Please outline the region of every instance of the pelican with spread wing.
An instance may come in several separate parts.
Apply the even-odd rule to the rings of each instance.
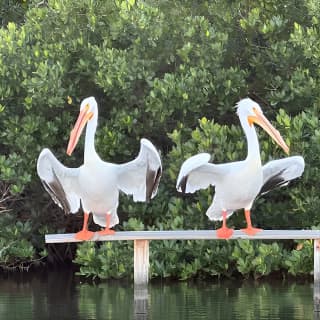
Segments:
[[[227,239],[231,237],[233,233],[233,229],[228,228],[226,224],[226,220],[235,210],[244,209],[247,224],[247,228],[241,230],[250,235],[254,235],[261,230],[252,226],[250,214],[251,208],[256,197],[269,191],[276,187],[286,185],[291,180],[300,177],[304,170],[304,159],[300,156],[294,156],[272,161],[262,166],[261,162],[258,138],[253,124],[261,126],[282,149],[288,154],[289,149],[280,134],[265,117],[259,105],[248,97],[240,101],[237,105],[237,113],[239,117],[241,125],[245,133],[247,140],[247,149],[248,151],[246,160],[221,164],[216,164],[210,163],[210,155],[206,153],[201,153],[191,157],[182,164],[177,181],[177,190],[186,193],[192,193],[200,189],[204,189],[211,185],[215,187],[215,195],[212,203],[206,213],[210,220],[223,220],[222,227],[217,230],[217,237]]]
[[[99,157],[95,150],[94,139],[97,126],[98,114],[98,107],[94,96],[82,100],[79,116],[71,133],[66,154],[71,155],[77,144],[83,130],[87,124],[86,130],[84,152],[84,164],[78,168],[68,168],[59,162],[49,149],[43,149],[39,156],[37,163],[37,172],[45,188],[55,202],[67,213],[76,213],[82,205],[84,216],[83,229],[74,236],[79,240],[88,240],[92,238],[94,233],[88,230],[88,222],[89,214],[92,213],[94,222],[106,228],[98,233],[104,235],[115,234],[110,228],[119,223],[117,212],[120,191],[133,196],[133,201],[148,201],[156,195],[162,172],[162,168],[160,156],[153,144],[148,139],[141,139],[139,155],[133,160],[122,164],[116,164],[105,162]]]

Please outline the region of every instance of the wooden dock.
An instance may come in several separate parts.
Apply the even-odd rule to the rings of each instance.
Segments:
[[[134,241],[134,283],[137,285],[147,285],[149,278],[149,241],[174,240],[213,240],[226,241],[221,239],[217,238],[215,230],[171,230],[169,231],[126,231],[116,232],[115,235],[107,236],[99,236],[97,232],[91,241],[121,241],[125,240],[130,241]],[[315,284],[320,282],[320,230],[264,230],[256,235],[254,236],[249,236],[239,230],[235,230],[233,235],[229,240],[239,239],[262,240],[286,240],[290,239],[294,240],[303,239],[313,239],[314,240],[314,278]],[[74,234],[50,234],[45,236],[46,243],[59,243],[82,242],[75,239]]]

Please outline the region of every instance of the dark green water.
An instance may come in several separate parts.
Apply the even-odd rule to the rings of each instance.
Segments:
[[[50,319],[58,320],[63,319],[107,319],[118,320],[135,319],[144,320],[148,319],[157,320],[185,320],[220,319],[247,320],[266,319],[270,320],[281,319],[299,320],[314,319],[313,306],[313,285],[309,283],[275,282],[270,283],[265,280],[261,282],[224,281],[217,283],[212,281],[200,282],[153,282],[149,285],[148,290],[135,291],[131,281],[127,282],[118,281],[102,282],[95,284],[80,281],[79,277],[74,277],[71,272],[59,271],[54,272],[26,273],[12,273],[0,275],[0,319],[10,320],[15,319],[37,319],[41,320]]]

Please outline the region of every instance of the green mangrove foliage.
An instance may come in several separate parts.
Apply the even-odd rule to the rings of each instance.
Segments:
[[[214,241],[164,241],[151,242],[150,266],[151,277],[173,278],[184,280],[193,277],[204,278],[213,276],[230,278],[240,275],[245,278],[252,277],[256,279],[279,271],[283,278],[288,274],[294,276],[311,275],[313,268],[313,244],[310,240],[302,242],[294,248],[286,248],[286,244],[278,243],[264,243],[260,241],[238,240],[231,240],[226,243]],[[79,275],[89,277],[110,278],[133,277],[133,259],[127,259],[133,256],[133,248],[131,243],[109,242],[104,243],[98,246],[90,241],[78,247],[76,261],[80,266]]]
[[[134,203],[130,197],[121,196],[119,211],[120,223],[116,230],[162,230],[215,228],[219,225],[209,222],[204,213],[212,200],[213,188],[184,196],[175,191],[175,181],[182,162],[188,157],[198,152],[210,152],[215,163],[243,159],[246,153],[246,144],[233,106],[241,98],[249,96],[257,101],[283,134],[293,153],[305,156],[306,168],[303,178],[288,187],[258,199],[253,209],[253,223],[263,228],[309,228],[320,225],[319,205],[320,149],[319,111],[320,107],[320,9],[316,0],[291,1],[287,0],[254,1],[172,1],[136,0],[94,1],[88,0],[72,1],[52,0],[44,1],[22,1],[0,2],[0,182],[9,192],[10,197],[0,203],[0,267],[26,266],[35,261],[62,261],[74,259],[79,265],[81,274],[103,278],[128,276],[132,271],[131,243],[81,244],[76,252],[72,246],[50,246],[45,250],[43,235],[47,233],[72,232],[80,228],[81,215],[65,216],[44,191],[36,175],[36,160],[41,148],[49,147],[66,166],[80,166],[83,152],[81,143],[71,159],[65,153],[69,131],[75,119],[81,98],[94,95],[99,103],[100,118],[96,141],[97,150],[104,160],[120,163],[132,158],[138,151],[140,137],[148,137],[161,151],[164,167],[164,173],[157,197],[149,204]],[[297,243],[225,242],[164,242],[151,243],[151,276],[186,278],[205,275],[218,276],[244,275],[258,277],[278,270],[297,275],[311,273],[311,264],[302,262],[312,259],[310,242]],[[280,149],[263,133],[259,132],[263,162],[284,156]],[[244,225],[243,212],[238,212],[230,220],[230,225],[239,228]]]

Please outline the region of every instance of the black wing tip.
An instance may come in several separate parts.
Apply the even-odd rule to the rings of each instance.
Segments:
[[[184,176],[180,181],[180,182],[177,187],[178,190],[181,189],[181,193],[185,194],[186,192],[186,188],[188,177],[188,175]]]
[[[285,170],[284,168],[283,170],[272,176],[263,184],[259,192],[259,195],[261,195],[265,194],[274,189],[278,187],[280,187],[289,183],[292,180],[287,180],[282,177],[282,175]]]
[[[56,180],[54,182],[50,183],[42,179],[41,180],[42,183],[45,189],[51,197],[54,202],[61,208],[63,209],[66,214],[70,213],[71,209],[65,194],[65,192],[54,171],[53,169],[52,171],[54,176]]]
[[[146,202],[149,203],[152,198],[155,194],[155,193],[158,188],[162,174],[162,168],[160,167],[155,171],[147,169],[146,186]]]

